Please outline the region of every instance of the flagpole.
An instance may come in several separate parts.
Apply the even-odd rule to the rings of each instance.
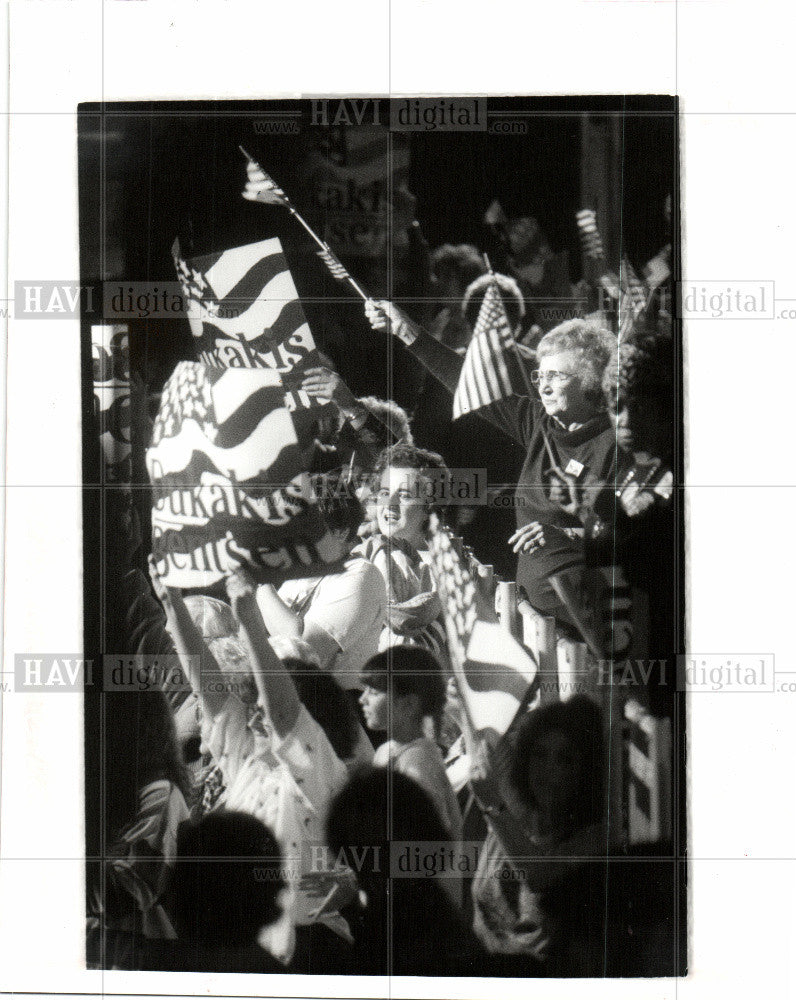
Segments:
[[[333,255],[331,249],[315,232],[293,205],[287,195],[282,193],[284,203],[294,217],[302,226],[324,253]],[[366,302],[370,301],[370,297],[361,287],[351,275],[346,272],[346,280],[360,297]],[[240,144],[238,148],[247,159],[249,163],[261,170],[261,166]]]

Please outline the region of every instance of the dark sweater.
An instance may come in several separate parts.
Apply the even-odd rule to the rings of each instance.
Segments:
[[[605,483],[614,483],[617,453],[615,433],[606,414],[599,414],[574,431],[567,430],[546,414],[540,401],[526,396],[515,396],[477,411],[480,416],[499,428],[525,450],[525,458],[515,493],[516,524],[520,527],[536,520],[545,526],[545,546],[531,553],[520,555],[516,582],[524,589],[532,604],[541,611],[554,611],[559,603],[545,580],[552,574],[583,563],[583,542],[568,536],[562,529],[583,527],[581,519],[550,499],[552,464],[545,441],[545,434],[558,467],[575,477],[582,506],[588,507]],[[456,389],[464,359],[421,331],[410,349],[426,368],[453,393]]]

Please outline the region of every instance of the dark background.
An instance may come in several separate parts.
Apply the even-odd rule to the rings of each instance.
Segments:
[[[309,101],[189,103],[82,105],[79,114],[81,277],[83,285],[105,281],[175,281],[170,249],[177,235],[186,258],[280,235],[302,299],[327,299],[304,306],[317,343],[328,350],[354,390],[400,399],[400,387],[386,384],[386,366],[372,366],[374,340],[358,303],[345,304],[345,290],[330,279],[312,253],[312,244],[284,209],[248,203],[240,197],[245,180],[245,161],[237,146],[241,143],[291,194],[291,179],[321,129],[308,123]],[[582,120],[587,111],[597,123],[618,122],[619,166],[611,180],[619,188],[615,219],[602,219],[601,228],[620,226],[625,250],[637,269],[672,238],[662,209],[676,170],[676,119],[673,99],[651,97],[490,99],[489,111],[523,112],[526,135],[431,131],[407,133],[411,153],[408,186],[417,199],[416,214],[430,247],[445,243],[471,242],[485,249],[484,210],[496,197],[509,215],[535,215],[555,252],[567,251],[573,282],[582,275],[575,211],[590,204],[582,180]],[[187,321],[141,320],[130,323],[132,364],[148,384],[156,385],[167,377],[177,359],[193,356]],[[279,110],[303,112],[300,136],[268,136],[255,133],[253,122]],[[367,262],[345,260],[355,277],[366,280]],[[417,288],[392,287],[391,293],[422,294]],[[393,348],[385,341],[375,343],[385,354]]]
[[[308,125],[308,101],[265,102],[169,102],[80,106],[78,128],[81,284],[98,288],[93,302],[102,302],[102,281],[174,282],[171,244],[179,236],[184,256],[191,257],[276,236],[281,237],[316,342],[329,353],[355,394],[372,394],[410,405],[416,372],[402,347],[389,338],[374,335],[364,319],[362,305],[331,279],[314,255],[312,244],[284,209],[249,203],[240,198],[246,175],[241,143],[292,195],[292,178],[319,130]],[[675,279],[679,278],[677,110],[673,97],[619,97],[599,98],[489,98],[489,111],[521,112],[528,131],[523,135],[428,131],[409,133],[410,161],[408,185],[417,200],[416,215],[428,244],[471,242],[484,249],[489,239],[482,221],[485,208],[497,197],[508,215],[535,215],[555,252],[567,252],[573,282],[581,276],[583,263],[574,212],[589,205],[588,181],[614,187],[613,213],[600,227],[620,233],[622,246],[637,270],[667,242],[675,245]],[[93,410],[90,326],[103,320],[95,314],[83,316],[84,524],[86,657],[114,648],[113,594],[118,548],[112,543],[121,526],[113,521],[102,480]],[[178,360],[194,356],[187,320],[129,320],[131,365],[150,392],[159,390]],[[99,704],[87,697],[87,830],[95,832],[99,801],[90,793],[98,784]],[[614,137],[614,158],[610,176],[590,178],[583,128],[587,117]],[[673,647],[683,651],[684,592],[681,493],[675,489],[677,537],[673,555],[678,625]],[[300,136],[256,135],[253,123],[278,110],[302,112]],[[676,335],[674,414],[678,461],[674,481],[682,483],[681,352]],[[139,453],[134,494],[142,514],[148,506],[146,479]],[[353,275],[365,281],[367,262],[343,258]],[[674,196],[674,230],[664,216],[666,195]],[[675,784],[683,782],[685,754],[681,746]],[[681,740],[685,730],[675,705],[674,733]],[[675,828],[684,837],[685,810],[678,810]],[[392,289],[411,296],[413,288]]]

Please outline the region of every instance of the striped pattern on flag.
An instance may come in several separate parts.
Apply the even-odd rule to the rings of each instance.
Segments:
[[[452,542],[449,530],[441,526],[434,515],[432,520],[429,549],[430,567],[443,608],[443,613],[448,639],[448,648],[453,665],[463,669],[466,658],[466,649],[477,618],[477,591],[473,577],[468,567],[461,559]]]
[[[596,223],[596,212],[591,209],[584,209],[576,212],[576,219],[584,252],[589,259],[600,260],[605,258],[605,252],[603,242]]]
[[[200,361],[212,367],[273,369],[282,378],[291,412],[304,408],[317,409],[320,403],[298,388],[304,371],[322,363],[279,239],[274,238],[185,261],[180,255],[178,242],[172,248],[177,274],[186,296],[188,317]]]
[[[628,258],[623,257],[620,267],[620,283],[629,297],[629,304],[633,311],[636,318],[645,310],[647,302],[647,296],[645,288]]]
[[[318,251],[318,255],[327,267],[334,278],[341,281],[350,279],[349,273],[328,247],[324,250]]]
[[[475,329],[466,354],[458,385],[453,400],[453,419],[523,391],[524,381],[521,364],[500,293],[496,283],[492,282],[487,288],[479,313]]]
[[[146,459],[153,494],[153,553],[164,583],[183,588],[210,587],[240,565],[247,566],[261,582],[280,582],[287,577],[314,575],[339,558],[338,548],[320,513],[307,473],[303,469],[300,447],[278,374],[266,369],[216,369],[194,362],[180,362],[165,386]]]
[[[448,529],[442,526],[434,515],[431,525],[429,551],[431,571],[442,603],[450,660],[469,719],[476,731],[493,730],[498,736],[506,732],[520,705],[536,673],[536,666],[526,652],[496,623],[483,621],[479,616],[479,600],[473,574],[455,546]]]
[[[266,204],[288,206],[289,200],[286,194],[266,172],[260,167],[259,169],[264,178],[264,185],[257,196],[257,200]]]
[[[620,263],[620,286],[622,293],[618,308],[619,340],[623,341],[630,336],[637,321],[646,308],[647,304],[647,297],[645,288],[627,257],[623,257]]]

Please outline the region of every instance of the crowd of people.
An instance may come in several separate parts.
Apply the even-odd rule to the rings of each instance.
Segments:
[[[519,595],[540,613],[554,617],[560,633],[599,648],[610,661],[586,597],[586,577],[596,566],[617,565],[648,600],[650,654],[667,657],[674,647],[665,562],[672,543],[673,394],[671,317],[660,304],[648,309],[622,344],[604,315],[575,316],[545,330],[534,321],[532,292],[555,260],[533,220],[521,219],[506,227],[508,275],[491,276],[475,246],[443,246],[430,255],[439,299],[427,330],[388,300],[367,303],[366,315],[374,331],[389,331],[429,375],[410,413],[392,401],[355,397],[330,361],[305,373],[304,389],[330,403],[305,454],[325,521],[349,553],[339,572],[272,585],[258,584],[244,567],[227,577],[224,595],[185,594],[164,584],[151,563],[152,586],[193,694],[180,698],[168,690],[105,694],[104,857],[89,892],[88,964],[98,967],[223,971],[480,976],[667,975],[674,970],[674,876],[667,844],[625,846],[612,841],[605,812],[605,723],[599,706],[584,693],[543,707],[529,700],[500,741],[490,742],[467,727],[447,645],[444,614],[426,551],[431,514],[446,518],[483,560],[514,573]],[[496,280],[527,376],[526,392],[506,397],[459,421],[451,421],[451,402],[485,293]],[[491,502],[445,510],[439,485],[451,466],[485,468],[499,496],[514,482],[513,525],[506,531]]]

